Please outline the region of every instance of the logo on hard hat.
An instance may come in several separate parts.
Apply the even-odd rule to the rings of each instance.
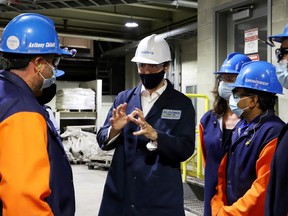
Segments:
[[[20,44],[20,43],[19,39],[15,36],[11,36],[9,37],[8,38],[6,43],[7,47],[11,50],[14,50],[18,48]]]
[[[247,83],[259,84],[260,85],[267,86],[270,84],[267,82],[257,80],[249,79],[246,78],[245,81]]]
[[[154,52],[150,51],[146,51],[148,50],[140,52],[143,54],[152,54],[153,56]]]
[[[44,47],[46,48],[55,47],[55,42],[51,42],[41,43],[36,42],[34,43],[30,42],[28,46],[28,48],[44,48]]]

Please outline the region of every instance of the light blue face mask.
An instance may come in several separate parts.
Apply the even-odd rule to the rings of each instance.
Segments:
[[[40,73],[39,73],[40,75],[43,79],[43,83],[41,89],[42,91],[42,89],[50,87],[51,85],[55,83],[56,79],[56,68],[54,67],[45,60],[44,60],[47,64],[52,70],[51,74],[52,73],[53,74],[51,78],[46,78]]]
[[[219,96],[226,100],[226,101],[229,100],[229,99],[232,94],[232,89],[235,87],[228,86],[232,83],[228,83],[224,81],[220,81],[218,88],[218,90]]]
[[[287,65],[288,63],[286,59],[282,59],[278,64],[276,68],[276,74],[280,84],[285,88],[288,89],[288,72]]]
[[[239,101],[242,100],[249,98],[247,97],[241,98],[237,97],[236,99],[233,95],[234,94],[232,94],[229,99],[229,106],[232,112],[236,114],[237,117],[241,117],[241,116],[245,110],[249,108],[250,107],[247,107],[243,109],[239,108],[238,105]]]

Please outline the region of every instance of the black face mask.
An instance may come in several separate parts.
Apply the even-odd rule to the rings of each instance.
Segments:
[[[55,83],[53,84],[49,87],[43,89],[42,91],[42,95],[38,97],[37,98],[38,102],[42,105],[43,105],[50,102],[56,94],[56,91],[57,87]]]
[[[165,72],[163,69],[162,71],[154,74],[140,74],[140,78],[142,81],[142,83],[146,89],[153,89],[159,85],[159,84],[162,80],[164,78]]]

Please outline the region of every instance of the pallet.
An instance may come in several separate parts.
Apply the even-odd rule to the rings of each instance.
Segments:
[[[58,109],[55,111],[60,112],[96,112],[96,109]]]
[[[102,157],[99,157],[90,159],[90,161],[86,164],[88,165],[88,169],[103,169],[107,170],[110,166],[112,158],[111,156],[106,156]]]
[[[70,164],[75,165],[79,165],[88,163],[86,162],[88,161],[77,159],[73,159],[75,160],[70,160]]]

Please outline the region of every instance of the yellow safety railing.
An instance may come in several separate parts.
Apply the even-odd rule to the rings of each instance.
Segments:
[[[195,132],[197,139],[197,144],[195,150],[195,152],[190,158],[183,162],[181,162],[182,180],[184,182],[186,182],[187,176],[187,175],[190,176],[199,178],[203,179],[204,175],[202,171],[202,153],[200,141],[199,131],[197,128]],[[205,101],[205,106],[204,104],[205,110],[206,113],[209,109],[209,99],[207,95],[199,94],[184,94],[188,97],[192,99],[193,98],[203,98]],[[189,165],[189,170],[188,168]]]

